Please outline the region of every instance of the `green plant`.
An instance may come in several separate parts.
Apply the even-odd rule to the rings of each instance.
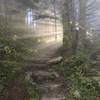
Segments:
[[[100,86],[97,81],[95,81],[91,78],[87,76],[88,71],[90,67],[88,66],[90,66],[89,62],[88,57],[83,54],[77,54],[75,55],[74,55],[61,62],[60,64],[56,66],[56,70],[60,72],[61,74],[62,72],[65,78],[66,78],[68,83],[69,83],[70,88],[69,95],[67,98],[70,98],[67,100],[100,100],[100,96],[99,93],[98,88],[100,88]]]
[[[21,79],[21,84],[23,84],[23,85],[26,89],[26,82],[24,82],[25,80],[23,78],[24,75],[20,76],[18,76],[17,72],[18,73],[24,66],[25,68],[24,57],[32,54],[32,51],[31,53],[29,49],[31,48],[28,48],[28,42],[29,44],[28,40],[23,40],[25,41],[20,40],[16,40],[15,38],[15,34],[14,36],[9,36],[11,35],[8,36],[2,33],[1,35],[0,33],[0,100],[7,100],[7,97],[5,93],[4,95],[4,91],[7,90],[7,89],[9,85],[11,81],[12,83],[12,80],[20,80],[18,77],[22,78]],[[27,85],[27,90],[30,98],[35,98],[34,99],[35,100],[36,97],[35,94],[36,93],[34,87],[30,87],[30,85]],[[30,39],[30,43],[32,44],[32,42]],[[29,100],[29,98],[27,99]],[[34,100],[32,99],[30,99],[32,100]]]

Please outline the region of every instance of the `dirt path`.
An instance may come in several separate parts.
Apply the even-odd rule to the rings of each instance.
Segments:
[[[65,95],[66,97],[67,88],[66,83],[57,72],[55,72],[48,62],[53,59],[59,57],[57,56],[61,56],[58,53],[59,48],[61,47],[60,43],[53,43],[47,46],[43,49],[40,50],[42,50],[41,53],[36,56],[35,57],[32,61],[31,67],[29,71],[27,71],[27,74],[31,72],[31,74],[33,81],[34,82],[36,83],[39,93],[40,96],[40,100],[66,100],[66,99]]]
[[[35,56],[34,54],[34,57],[28,60],[30,61],[28,65],[26,66],[28,67],[23,68],[20,73],[21,73],[22,77],[26,72],[26,75],[25,75],[27,79],[30,78],[32,79],[33,85],[35,82],[38,92],[39,92],[40,100],[67,100],[66,97],[67,89],[67,85],[64,79],[55,71],[54,70],[50,64],[51,62],[49,61],[53,61],[56,57],[56,61],[59,58],[60,54],[58,52],[61,47],[61,43],[57,42],[52,42],[52,43],[42,46],[41,45],[37,48],[38,52],[37,51]],[[26,91],[21,84],[19,79],[17,79],[10,85],[9,94],[10,92],[9,99],[7,100],[27,100],[25,99],[27,95]],[[17,74],[18,78],[20,78],[19,76],[21,75]]]

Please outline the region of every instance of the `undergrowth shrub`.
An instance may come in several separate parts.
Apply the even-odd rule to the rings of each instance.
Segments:
[[[18,73],[16,77],[16,73],[24,67],[25,67],[25,63],[24,56],[29,56],[32,52],[31,53],[28,47],[27,49],[28,42],[25,42],[25,39],[24,42],[19,40],[14,39],[14,36],[10,36],[9,34],[9,36],[4,34],[0,34],[0,100],[8,100],[7,96],[8,95],[4,94],[5,89],[6,91],[9,85],[12,80],[16,80],[16,78],[20,77],[21,79],[21,81],[24,87],[27,88],[27,92],[29,96],[30,97],[28,98],[26,99],[29,100],[37,100],[35,99],[36,97],[36,92],[34,87],[32,85],[30,89],[30,87],[29,82],[25,82],[25,80],[23,78],[24,75],[23,74],[21,78],[20,74],[18,77]],[[30,98],[32,98],[32,99],[28,99]]]
[[[63,75],[69,84],[69,88],[70,88],[69,94],[67,98],[67,100],[100,100],[100,84],[97,84],[99,83],[95,80],[92,80],[94,79],[87,76],[89,68],[90,68],[90,62],[88,58],[88,57],[83,54],[77,54],[75,55],[74,55],[66,59],[60,63],[61,64],[56,65],[55,70],[62,74],[63,74]]]

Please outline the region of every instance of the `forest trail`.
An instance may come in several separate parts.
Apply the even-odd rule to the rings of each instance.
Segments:
[[[58,73],[54,71],[50,64],[51,61],[52,63],[54,59],[54,61],[59,60],[61,59],[61,58],[58,52],[61,47],[62,44],[59,42],[54,41],[54,42],[51,43],[44,46],[46,47],[42,48],[44,49],[40,48],[41,49],[40,52],[42,49],[42,52],[37,54],[33,59],[31,63],[31,67],[29,69],[28,67],[27,74],[28,77],[31,76],[34,83],[36,84],[38,92],[39,92],[40,100],[66,100],[65,96],[66,94],[67,89],[65,88],[66,83],[62,77],[61,79],[61,77]]]

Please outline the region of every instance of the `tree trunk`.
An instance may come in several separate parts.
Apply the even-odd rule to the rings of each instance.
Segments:
[[[63,53],[64,51],[63,57],[65,58],[72,55],[76,50],[77,46],[76,48],[77,44],[77,40],[75,39],[78,39],[78,35],[75,30],[75,22],[74,9],[73,0],[65,0],[63,3],[63,12],[62,10],[63,14],[62,12],[63,27],[64,32],[63,45],[63,51],[64,49]]]
[[[80,31],[80,40],[81,44],[80,48],[84,47],[82,48],[84,49],[85,48],[86,34],[86,28],[87,30],[86,25],[87,25],[86,20],[86,6],[87,0],[80,0],[79,4],[80,2],[80,16],[79,21],[80,29],[79,33]],[[82,28],[81,29],[81,27],[82,27]]]

